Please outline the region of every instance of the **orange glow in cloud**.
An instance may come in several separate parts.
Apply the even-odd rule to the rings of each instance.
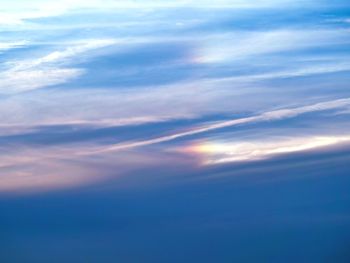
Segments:
[[[350,142],[350,136],[314,136],[316,137],[295,138],[291,138],[279,140],[274,140],[272,139],[264,141],[238,142],[206,142],[196,143],[180,150],[182,152],[198,155],[203,160],[203,164],[209,165],[210,164],[216,164],[229,162],[233,162],[255,160],[270,158],[276,155],[310,150],[322,147],[326,147],[344,142]]]

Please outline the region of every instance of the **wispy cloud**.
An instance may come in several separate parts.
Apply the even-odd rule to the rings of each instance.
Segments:
[[[151,161],[158,166],[164,156],[201,140],[208,143],[194,149],[212,163],[270,157],[281,154],[319,148],[347,141],[348,125],[317,133],[319,127],[344,123],[350,103],[346,72],[350,70],[348,55],[349,33],[341,16],[342,24],[326,20],[316,12],[323,3],[307,2],[313,7],[311,12],[292,9],[295,5],[306,4],[305,1],[267,0],[249,2],[241,0],[197,1],[191,0],[169,1],[60,0],[50,3],[45,0],[21,1],[0,1],[0,26],[1,36],[0,51],[2,60],[0,66],[0,173],[5,175],[0,190],[65,187],[82,184],[99,176],[99,168],[132,169],[133,161],[148,162],[148,156],[160,154]],[[309,115],[296,119],[309,128],[293,127],[297,131],[294,140],[290,135],[292,127],[277,129],[277,121],[295,117],[310,112],[315,118],[307,119]],[[126,136],[118,134],[114,137],[109,133],[117,129],[133,131]],[[284,134],[283,140],[273,140],[263,127],[267,126],[275,136]],[[239,134],[238,127],[245,133],[233,141],[226,137],[230,133]],[[51,90],[44,87],[58,85]],[[179,129],[180,123],[188,123]],[[252,128],[257,135],[251,136]],[[333,112],[317,113],[329,110]]]
[[[277,120],[289,118],[297,116],[301,114],[320,111],[335,109],[350,105],[350,98],[346,98],[332,101],[324,102],[306,106],[296,108],[276,110],[249,117],[219,122],[212,124],[202,126],[202,127],[191,129],[188,131],[173,134],[152,139],[117,144],[89,152],[87,154],[95,154],[112,151],[117,151],[130,149],[154,144],[170,141],[180,138],[202,133],[223,128],[228,127],[251,123]]]
[[[306,113],[345,108],[350,105],[350,99],[346,98],[299,107],[271,111],[248,117],[212,123],[180,132],[145,140],[127,142],[106,146],[96,145],[95,143],[81,144],[73,144],[58,146],[43,146],[39,148],[32,146],[21,146],[13,148],[9,146],[3,146],[0,156],[0,172],[6,175],[0,183],[0,192],[13,191],[31,191],[57,189],[78,186],[95,182],[110,176],[114,177],[124,175],[131,169],[130,162],[138,163],[138,170],[147,165],[156,165],[161,154],[166,159],[163,151],[137,151],[136,148],[170,141],[223,128],[252,123],[267,122],[294,117]],[[314,149],[350,141],[350,137],[346,135],[329,135],[315,136],[299,135],[292,138],[287,135],[281,138],[260,138],[256,140],[243,140],[232,142],[217,142],[209,140],[199,144],[189,141],[183,146],[172,146],[168,149],[171,154],[173,150],[187,154],[197,154],[204,160],[204,164],[217,164],[229,162],[270,158],[277,155]],[[113,172],[118,163],[118,176]],[[103,167],[103,174],[99,167]]]
[[[310,76],[322,74],[335,73],[345,72],[350,71],[350,63],[339,62],[337,63],[332,63],[324,64],[318,63],[318,65],[306,66],[280,71],[276,70],[272,72],[269,72],[257,74],[251,74],[235,76],[207,79],[208,82],[217,83],[229,82],[233,83],[250,82],[254,82],[264,80],[274,80],[282,78],[289,78]]]
[[[8,94],[15,93],[32,90],[49,86],[60,84],[77,77],[83,73],[83,70],[79,69],[39,69],[41,70],[21,71],[11,71],[0,73],[0,77],[3,78],[0,87],[0,93],[4,94]]]
[[[28,41],[18,41],[14,42],[0,42],[0,53],[7,50],[15,48],[21,47],[28,44]]]
[[[11,69],[13,71],[17,71],[29,69],[36,67],[47,65],[51,65],[57,63],[69,62],[69,60],[75,57],[91,50],[101,48],[112,45],[117,43],[117,41],[113,39],[88,39],[86,40],[81,40],[82,43],[67,47],[63,50],[59,51],[54,51],[42,57],[36,58],[38,59],[19,61],[7,62],[7,64],[12,66]]]
[[[327,136],[297,137],[284,139],[274,138],[265,138],[260,141],[219,142],[210,142],[210,141],[199,143],[180,149],[181,152],[198,154],[203,161],[203,165],[209,165],[233,162],[260,160],[274,157],[278,155],[305,151],[334,145],[342,143],[346,143],[350,142],[350,136],[343,136],[340,135],[336,136]]]
[[[158,123],[168,121],[172,117],[160,117],[145,116],[141,117],[112,119],[88,120],[71,119],[63,120],[53,120],[42,122],[33,122],[29,124],[0,124],[0,136],[24,135],[30,133],[40,133],[41,130],[47,128],[52,128],[62,126],[68,126],[72,127],[76,130],[81,129],[97,129],[101,128],[114,127],[129,126],[129,127],[152,123]]]
[[[115,44],[115,41],[108,39],[102,39],[100,40],[88,40],[84,43],[79,45],[67,47],[67,48],[61,51],[54,51],[42,57],[30,60],[8,61],[4,64],[9,67],[7,70],[0,72],[0,77],[2,80],[0,84],[0,93],[5,94],[10,94],[37,89],[64,83],[83,74],[84,70],[80,68],[72,68],[62,67],[63,63],[68,63],[70,59],[82,54],[91,50],[100,48]]]
[[[79,187],[99,182],[110,179],[116,179],[126,176],[131,172],[158,165],[160,155],[164,163],[170,163],[174,160],[156,152],[146,154],[134,152],[124,153],[119,155],[107,153],[101,154],[98,157],[79,154],[94,146],[87,144],[75,144],[60,146],[45,146],[39,147],[32,145],[1,146],[0,157],[0,193],[26,193],[56,190]]]
[[[305,29],[281,29],[277,30],[261,31],[253,32],[237,31],[236,34],[233,32],[207,36],[206,41],[202,41],[202,46],[198,49],[196,61],[202,63],[217,63],[238,62],[248,58],[259,56],[269,54],[300,50],[308,48],[315,47],[339,44],[344,44],[349,43],[348,35],[348,31],[343,29],[321,29],[317,30]]]

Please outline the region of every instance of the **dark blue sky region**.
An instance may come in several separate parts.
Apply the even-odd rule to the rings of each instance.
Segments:
[[[164,1],[108,0],[0,1],[0,263],[85,262],[97,263],[248,262],[303,262],[346,263],[350,261],[350,36],[350,5],[348,1],[232,0],[192,0]]]

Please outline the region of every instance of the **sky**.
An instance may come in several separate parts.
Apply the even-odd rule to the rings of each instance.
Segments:
[[[8,263],[73,262],[153,262],[349,262],[350,258],[350,69],[350,2],[343,0],[258,0],[254,1],[232,0],[181,0],[175,1],[161,0],[58,0],[54,1],[34,0],[0,0],[0,262]]]

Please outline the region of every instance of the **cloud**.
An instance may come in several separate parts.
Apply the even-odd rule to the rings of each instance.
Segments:
[[[306,49],[307,48],[323,46],[339,44],[349,44],[348,31],[343,29],[321,29],[317,30],[303,29],[278,29],[280,30],[260,31],[239,31],[227,33],[209,35],[205,41],[201,41],[202,45],[199,47],[195,61],[201,63],[217,63],[238,62],[248,58],[259,56],[269,54]]]
[[[286,78],[302,77],[316,75],[321,74],[336,73],[350,71],[350,63],[343,63],[339,63],[319,64],[317,65],[301,67],[295,69],[291,69],[280,71],[276,71],[259,74],[244,75],[229,77],[218,78],[208,79],[210,81],[218,83],[223,82],[248,82],[273,79]]]
[[[35,165],[31,164],[25,165],[19,165],[11,167],[0,168],[1,172],[0,192],[4,193],[8,192],[8,193],[40,191],[47,191],[49,190],[67,188],[90,184],[97,181],[98,175],[100,174],[96,169],[96,167],[89,167],[67,162],[54,161],[50,161],[40,162]]]
[[[37,59],[14,61],[8,61],[4,64],[11,67],[7,70],[0,73],[0,93],[7,94],[15,93],[42,88],[47,86],[61,84],[71,80],[83,74],[85,69],[69,68],[62,68],[62,65],[67,65],[74,58],[80,55],[85,54],[92,50],[106,47],[120,43],[126,43],[127,39],[89,39],[85,40],[80,40],[78,44],[66,48],[60,51],[54,51]],[[309,75],[340,72],[350,70],[350,64],[340,61],[329,63],[314,63],[309,66],[300,67],[279,71],[275,71],[258,74],[242,75],[227,77],[220,77],[204,79],[202,82],[222,82],[237,81],[242,82],[291,77],[307,76]],[[130,40],[136,43],[146,43],[153,40],[141,38],[137,39]],[[199,80],[197,85],[201,85]],[[61,74],[60,78],[56,77]],[[243,52],[240,56],[244,56]]]
[[[128,0],[124,0],[120,1],[106,1],[105,6],[116,8],[134,9],[147,8],[177,8],[181,7],[192,8],[256,8],[269,7],[273,6],[277,4],[281,5],[285,4],[292,3],[292,1],[284,0],[280,1],[270,0],[258,0],[253,3],[248,2],[243,0],[218,0],[214,2],[209,0],[194,0],[162,1]]]
[[[2,38],[7,40],[0,45],[0,52],[19,47],[27,47],[3,54],[0,76],[0,133],[1,137],[0,172],[6,176],[1,189],[32,188],[41,188],[84,184],[85,180],[83,174],[87,174],[86,181],[99,176],[99,167],[102,174],[108,173],[104,169],[112,164],[114,172],[123,166],[123,162],[131,166],[152,154],[169,152],[173,146],[144,147],[185,138],[192,142],[193,136],[216,130],[221,137],[220,129],[292,118],[302,114],[335,109],[344,111],[350,106],[346,74],[321,75],[349,71],[350,65],[347,61],[348,29],[337,27],[334,23],[318,24],[322,19],[307,18],[307,26],[303,27],[306,15],[290,8],[296,4],[291,1],[262,0],[258,1],[198,0],[162,1],[58,0],[54,2],[43,1],[0,1],[0,25],[6,32]],[[265,135],[259,124],[254,129],[259,135],[256,141],[224,142],[224,146],[212,139],[207,142],[217,151],[203,154],[213,161],[236,158],[262,158],[285,152],[309,149],[330,145],[341,138],[327,133],[323,138],[312,136],[302,129],[295,128],[298,140],[266,141],[266,145],[262,144]],[[106,138],[101,128],[123,126],[123,130],[131,129],[140,136],[123,142],[119,136]],[[314,136],[315,128],[330,123],[318,116],[308,124]],[[189,123],[180,130],[169,128],[166,134],[159,132],[159,127],[179,127],[173,120]],[[204,119],[227,118],[229,113],[233,119],[215,122],[202,122],[200,126],[192,124]],[[174,52],[170,64],[165,58],[174,46],[182,52]],[[167,122],[161,125],[148,125],[145,136],[143,126],[133,127],[147,123]],[[158,84],[164,73],[172,76],[164,84]],[[319,78],[285,79],[320,74]],[[146,63],[149,57],[157,58],[155,65]],[[94,160],[111,158],[101,166]],[[243,153],[229,154],[237,146]],[[238,13],[235,8],[254,8]],[[40,137],[40,148],[32,143]],[[83,137],[76,137],[88,133],[88,144]],[[345,133],[348,126],[335,129]],[[43,89],[54,85],[63,85],[54,89]],[[271,12],[275,17],[270,20],[266,14]],[[291,25],[291,20],[298,18],[298,23]],[[63,135],[64,143],[55,140]],[[165,42],[168,48],[159,51]],[[275,12],[264,8],[278,8]],[[286,11],[288,19],[281,19]],[[332,115],[335,119],[347,117]],[[49,144],[63,146],[50,148]]]
[[[70,10],[76,4],[81,1],[74,0],[72,1],[60,0],[53,2],[49,2],[41,0],[33,0],[29,2],[21,0],[17,1],[9,2],[5,0],[0,0],[0,25],[12,25],[16,26],[24,24],[26,20],[33,19],[48,17],[58,16],[64,14]]]
[[[7,62],[6,64],[12,66],[10,71],[16,71],[25,70],[41,66],[48,65],[59,63],[69,62],[69,60],[75,57],[84,53],[92,50],[101,48],[116,44],[118,42],[113,39],[87,39],[85,40],[80,40],[80,43],[72,46],[70,46],[61,51],[54,51],[42,57],[36,58],[38,59],[19,61]]]
[[[2,81],[0,85],[0,93],[4,94],[8,94],[22,92],[59,84],[64,83],[72,79],[77,77],[83,73],[83,70],[79,69],[40,69],[42,70],[20,71],[11,71],[0,74]]]
[[[11,49],[20,47],[24,46],[28,44],[28,41],[26,41],[22,40],[24,41],[8,42],[0,42],[0,55],[1,53],[1,52]]]
[[[49,2],[42,0],[33,0],[29,2],[22,0],[10,2],[4,0],[0,0],[0,26],[24,26],[28,24],[39,23],[36,19],[60,16],[70,13],[81,13],[95,11],[114,11],[133,12],[133,10],[158,10],[184,8],[209,9],[247,9],[291,7],[296,5],[305,4],[304,1],[276,0],[259,0],[252,2],[241,0],[219,0],[215,1],[203,0],[183,0],[173,1],[167,0],[163,1],[137,0],[105,0],[102,2],[98,0],[58,0]]]
[[[250,123],[269,121],[284,119],[294,117],[306,113],[335,109],[350,105],[350,98],[345,98],[347,99],[342,99],[324,102],[306,106],[296,108],[276,110],[249,117],[219,122],[213,123],[215,124],[203,125],[202,127],[191,129],[187,131],[173,134],[152,139],[131,142],[121,143],[99,149],[87,152],[87,154],[96,154],[106,152],[110,152],[124,150],[151,145],[174,140],[180,138],[202,133],[227,127],[230,127]]]
[[[90,156],[79,154],[94,146],[94,145],[73,143],[73,144],[61,146],[55,146],[17,145],[1,145],[0,148],[0,193],[17,194],[48,191],[79,187],[88,185],[110,179],[116,180],[129,175],[135,171],[139,171],[149,167],[153,167],[158,166],[160,157],[162,158],[163,164],[168,163],[172,163],[175,159],[156,152],[150,152],[146,154],[137,152],[123,153],[119,155],[115,154],[105,153],[98,156]]]
[[[0,187],[0,192],[6,192],[13,193],[25,191],[41,191],[71,187],[93,182],[97,172],[96,168],[87,164],[83,166],[75,161],[67,161],[65,154],[69,153],[69,149],[64,149],[57,147],[48,147],[44,148],[32,147],[25,147],[19,146],[15,147],[7,146],[2,146],[0,156],[0,172],[1,176]]]
[[[41,0],[34,0],[29,3],[24,1],[20,4],[16,3],[13,4],[9,3],[3,4],[0,10],[2,24],[12,24],[16,25],[25,23],[29,20],[34,20],[40,18],[45,18],[49,17],[62,16],[72,11],[80,13],[83,12],[91,12],[91,10],[98,11],[108,11],[112,10],[117,11],[121,9],[142,9],[169,8],[185,6],[196,4],[195,2],[189,1],[180,1],[176,2],[170,1],[146,1],[124,0],[119,1],[111,0],[106,0],[102,3],[98,0],[58,0],[53,3]]]
[[[233,162],[260,160],[273,157],[277,155],[310,150],[342,143],[350,142],[350,136],[341,136],[324,136],[302,137],[297,137],[284,139],[274,138],[265,138],[259,141],[220,142],[212,142],[208,141],[196,144],[180,149],[181,152],[192,154],[198,154],[203,161],[203,165],[209,165]]]
[[[163,151],[128,151],[128,150],[169,141],[189,136],[232,126],[290,118],[301,114],[342,108],[350,106],[350,98],[345,98],[294,108],[290,108],[271,111],[248,117],[206,124],[189,130],[151,139],[127,142],[105,146],[97,145],[93,142],[86,144],[72,144],[60,146],[46,146],[40,147],[30,146],[2,146],[0,157],[0,173],[3,174],[0,184],[0,192],[42,191],[72,187],[93,183],[97,180],[103,180],[110,176],[124,176],[134,169],[141,169],[146,166],[159,164],[159,155],[166,159]],[[176,151],[188,154],[196,153],[203,158],[205,164],[214,164],[237,161],[263,159],[272,157],[281,154],[309,150],[350,141],[350,136],[344,135],[324,135],[322,136],[296,136],[292,138],[286,136],[282,138],[265,138],[252,141],[242,140],[235,142],[213,142],[209,141],[188,146],[175,147]],[[117,166],[118,174],[114,174]]]
[[[62,67],[62,64],[67,63],[75,57],[91,50],[100,48],[112,45],[116,43],[114,40],[108,39],[89,39],[84,43],[77,45],[68,47],[61,51],[54,51],[48,54],[38,58],[29,60],[12,61],[8,61],[4,64],[9,67],[7,70],[0,72],[0,77],[2,80],[0,84],[0,93],[5,94],[10,94],[33,90],[49,86],[61,84],[73,79],[83,74],[85,70],[78,68],[66,68]]]
[[[78,119],[56,120],[54,119],[43,122],[33,122],[29,124],[0,124],[0,136],[8,136],[25,134],[32,133],[40,133],[42,129],[48,128],[52,128],[60,126],[72,126],[75,130],[80,129],[95,129],[111,127],[131,126],[135,126],[150,123],[158,123],[168,121],[171,117],[162,117],[144,116],[142,117],[111,119],[88,120]]]

